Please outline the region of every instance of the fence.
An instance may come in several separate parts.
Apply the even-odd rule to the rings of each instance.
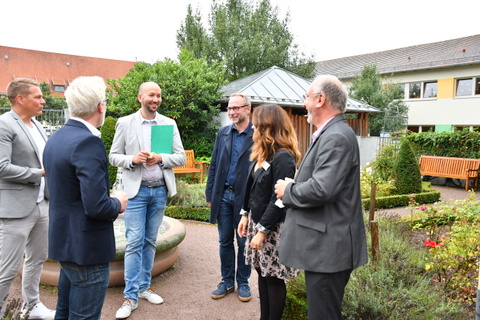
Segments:
[[[34,118],[41,123],[47,134],[49,136],[59,129],[65,124],[67,117],[67,110],[62,110],[44,109],[42,115]],[[10,111],[10,108],[0,108],[0,114],[6,113],[6,112]]]

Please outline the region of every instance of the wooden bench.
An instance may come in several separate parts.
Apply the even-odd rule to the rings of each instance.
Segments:
[[[200,178],[199,179],[201,184],[203,181],[203,169],[204,163],[200,161],[196,161],[194,155],[194,150],[185,150],[186,160],[186,162],[184,166],[174,167],[173,169],[175,174],[186,173],[191,173],[193,179],[197,179],[194,174],[199,174]]]
[[[420,172],[422,175],[429,176],[443,177],[459,179],[466,179],[465,190],[469,191],[470,181],[473,181],[475,190],[478,189],[478,171],[480,167],[480,159],[457,158],[453,157],[448,157],[426,156],[422,155],[420,158]]]

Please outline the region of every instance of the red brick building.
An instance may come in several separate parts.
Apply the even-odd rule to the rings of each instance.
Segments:
[[[31,78],[36,80],[40,83],[44,82],[50,85],[51,92],[62,96],[64,91],[71,81],[80,76],[99,76],[105,79],[115,79],[123,77],[127,74],[130,69],[134,67],[134,62],[130,61],[114,60],[64,54],[0,46],[0,95],[5,95],[7,86],[14,78]]]

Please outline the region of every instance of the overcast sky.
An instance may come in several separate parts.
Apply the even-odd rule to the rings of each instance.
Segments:
[[[44,0],[34,0],[14,1],[2,1],[0,23],[0,46],[6,46],[85,56],[124,60],[154,62],[168,57],[173,59],[177,57],[176,33],[185,17],[188,3],[199,9],[206,18],[209,12],[212,0],[137,0],[133,1],[103,0],[62,1]],[[311,0],[270,0],[272,5],[279,7],[281,19],[288,10],[291,15],[290,27],[296,42],[303,52],[314,55],[316,61],[338,58],[451,39],[480,33],[480,0],[465,0],[445,2],[435,0],[405,0],[401,1],[369,0],[360,1],[356,0],[321,1]]]

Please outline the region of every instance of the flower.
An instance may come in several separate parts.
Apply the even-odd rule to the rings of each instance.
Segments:
[[[427,207],[423,205],[418,208],[422,211],[424,211],[428,208]]]
[[[434,247],[438,246],[437,245],[436,241],[432,241],[426,240],[424,242],[425,246],[434,248]]]

